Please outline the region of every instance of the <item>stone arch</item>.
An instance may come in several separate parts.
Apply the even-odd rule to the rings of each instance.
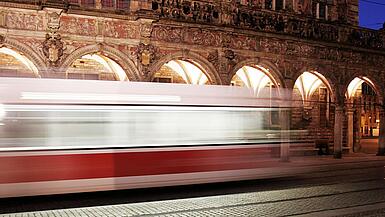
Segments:
[[[344,89],[346,96],[346,122],[347,126],[346,139],[347,147],[353,152],[376,153],[381,147],[381,141],[379,141],[374,150],[372,145],[368,146],[366,142],[362,142],[362,139],[368,136],[378,136],[381,128],[384,124],[384,120],[381,117],[381,111],[383,107],[383,92],[380,91],[384,89],[383,88],[381,80],[377,78],[374,73],[369,73],[365,70],[366,74],[361,71],[356,71],[351,74],[344,84]],[[365,83],[371,87],[375,91],[375,96],[370,96],[371,100],[366,98],[364,103],[360,100],[355,100],[356,95],[349,96],[348,92],[350,84],[357,78],[361,79],[361,83],[356,83],[356,85],[361,85]],[[370,105],[374,102],[375,109]],[[363,104],[366,109],[361,109]],[[365,105],[369,105],[368,109]],[[379,125],[377,121],[380,121]],[[375,101],[373,101],[373,97]]]
[[[220,77],[219,74],[213,65],[205,58],[199,54],[194,52],[190,51],[183,50],[183,51],[176,52],[165,56],[160,59],[156,62],[150,68],[150,72],[146,80],[149,81],[154,75],[163,65],[172,60],[178,59],[185,60],[191,60],[197,63],[204,69],[204,73],[207,77],[210,83],[215,85],[219,85],[223,84],[223,82]]]
[[[336,99],[335,94],[336,90],[341,89],[335,86],[338,84],[332,74],[327,71],[327,68],[315,66],[306,66],[294,72],[292,77],[294,81],[292,88],[292,106],[291,127],[294,129],[307,129],[302,134],[292,136],[295,138],[310,137],[316,139],[326,139],[329,141],[334,141],[334,134],[333,127],[335,123],[335,111],[334,111]],[[296,83],[305,72],[312,74],[309,78],[311,83],[305,81],[307,80],[302,80],[302,85],[296,87]],[[322,91],[322,98],[318,98],[322,85],[327,89]],[[321,83],[318,83],[320,79]]]
[[[142,79],[138,70],[135,64],[130,57],[126,55],[122,52],[117,49],[107,45],[99,44],[91,45],[79,48],[70,54],[62,63],[59,67],[61,71],[66,72],[70,66],[76,59],[80,58],[85,55],[95,53],[101,53],[105,56],[117,62],[123,69],[126,73],[127,76],[130,81],[141,81]]]
[[[24,43],[22,43],[17,40],[6,37],[5,37],[3,42],[2,45],[6,47],[14,50],[23,54],[28,60],[32,62],[37,69],[38,71],[38,77],[42,77],[42,72],[46,71],[47,67],[47,66],[43,58],[30,47]]]
[[[363,73],[357,72],[353,74],[352,74],[346,82],[343,87],[344,89],[344,93],[346,93],[348,89],[349,84],[353,81],[354,78],[366,78],[370,81],[369,82],[364,79],[363,80],[371,86],[376,93],[377,97],[377,103],[381,104],[383,103],[384,95],[385,93],[380,90],[384,90],[381,87],[381,81],[377,81],[379,80],[375,78],[377,76],[373,76],[367,73]]]
[[[249,66],[258,65],[264,68],[269,71],[269,76],[271,76],[278,85],[282,88],[286,88],[286,85],[284,81],[284,78],[277,67],[269,61],[265,60],[262,60],[258,58],[251,58],[246,60],[245,60],[238,63],[234,66],[230,72],[228,79],[230,81],[237,72],[240,69],[244,66]]]
[[[327,71],[327,69],[319,67],[320,66],[306,66],[301,69],[294,74],[293,77],[294,82],[305,72],[310,72],[314,74],[318,77],[327,88],[329,90],[332,102],[336,102],[338,99],[337,100],[338,94],[335,93],[342,92],[338,89],[341,88],[340,86]],[[320,76],[316,75],[318,74],[322,76]]]

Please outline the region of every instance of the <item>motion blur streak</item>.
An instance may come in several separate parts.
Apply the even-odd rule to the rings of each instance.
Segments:
[[[30,99],[34,100],[38,99],[51,100],[73,100],[96,101],[142,101],[144,102],[149,101],[172,102],[178,102],[181,100],[179,96],[168,96],[162,95],[164,96],[156,95],[130,95],[108,94],[92,94],[64,93],[58,93],[52,92],[54,93],[36,92],[22,92],[21,99]]]
[[[284,97],[284,91],[280,90],[281,96],[270,99],[270,93],[262,90],[255,97],[255,92],[244,88],[188,85],[168,85],[160,84],[82,81],[50,80],[32,79],[5,78],[0,81],[0,85],[2,89],[0,115],[1,122],[0,131],[0,197],[118,189],[249,179],[268,174],[272,171],[274,162],[271,157],[279,157],[279,150],[283,141],[288,142],[282,135],[288,135],[282,128],[283,114],[290,109]]]

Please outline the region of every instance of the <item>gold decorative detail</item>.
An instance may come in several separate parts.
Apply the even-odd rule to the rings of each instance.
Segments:
[[[151,64],[155,58],[155,53],[156,49],[154,45],[148,44],[140,43],[137,48],[136,54],[137,52],[137,57],[142,65],[145,66],[147,66]]]

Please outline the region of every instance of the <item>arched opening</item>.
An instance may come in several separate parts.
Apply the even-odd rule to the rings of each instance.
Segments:
[[[39,74],[37,67],[27,58],[21,53],[18,52],[12,49],[5,47],[1,47],[0,50],[0,76],[3,77],[40,77]]]
[[[272,97],[276,94],[279,94],[277,87],[278,87],[278,83],[270,73],[268,69],[257,65],[252,66],[244,66],[238,70],[231,80],[231,85],[238,86],[247,87],[254,90],[254,95],[259,96],[264,93],[271,94],[264,97]]]
[[[296,139],[299,139],[312,141],[317,140],[328,140],[330,143],[333,142],[334,111],[331,95],[332,95],[331,88],[326,78],[316,71],[304,71],[297,79],[294,85],[292,97],[293,101],[292,103],[293,107],[292,112],[291,129],[297,130],[298,135],[292,136]]]
[[[89,54],[85,55],[80,58],[76,59],[71,65],[66,72],[66,78],[71,79],[99,80],[128,81],[128,78],[125,72],[121,66],[113,60],[103,55],[96,53],[92,53],[94,54]]]
[[[209,81],[202,66],[196,62],[192,60],[183,60],[175,59],[177,60],[172,60],[163,65],[153,76],[151,80],[152,82],[169,83],[180,83],[193,84],[200,85],[209,84]]]
[[[231,85],[234,86],[246,87],[253,90],[255,96],[259,97],[257,98],[269,99],[269,107],[276,107],[277,105],[273,104],[272,101],[279,96],[278,82],[274,78],[271,74],[268,69],[258,65],[253,65],[247,66],[247,65],[238,69],[234,76],[232,77],[231,81]],[[279,112],[278,108],[272,108],[267,114],[264,119],[264,126],[269,129],[280,128],[280,121]]]
[[[351,150],[355,152],[376,153],[378,146],[378,140],[380,123],[379,110],[377,107],[378,103],[378,97],[373,82],[366,77],[356,77],[349,84],[345,95],[347,108],[347,131],[346,133],[347,145]]]

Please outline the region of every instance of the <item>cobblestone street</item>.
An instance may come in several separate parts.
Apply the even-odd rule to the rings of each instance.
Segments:
[[[363,212],[365,215],[373,212],[373,216],[385,216],[385,183],[382,181],[370,181],[366,182],[358,182],[343,184],[328,185],[282,190],[246,193],[216,196],[148,202],[81,208],[67,209],[0,215],[3,217],[13,217],[24,216],[28,217],[45,216],[59,216],[63,217],[80,216],[96,217],[109,216],[217,216],[286,216],[306,214],[316,215],[322,215],[322,211],[334,210],[336,215],[340,212],[347,208],[378,204],[380,209],[369,212]]]

